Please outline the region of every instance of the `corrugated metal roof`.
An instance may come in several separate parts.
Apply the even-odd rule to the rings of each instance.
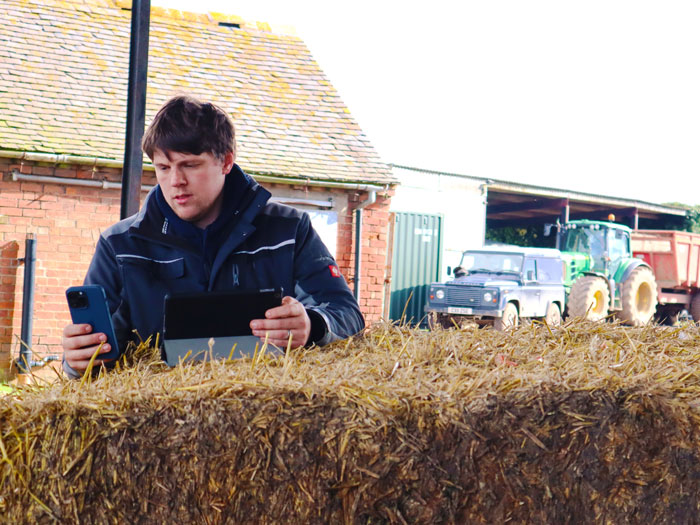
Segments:
[[[265,24],[249,24],[235,16],[212,13],[200,15],[153,7],[151,15],[146,119],[148,123],[162,103],[176,93],[188,93],[218,104],[232,114],[237,129],[238,163],[250,173],[334,181],[392,183],[394,178],[304,44],[298,37],[271,33]],[[123,159],[131,12],[124,0],[2,0],[0,10],[0,149]]]
[[[633,207],[649,212],[683,216],[687,214],[686,210],[681,208],[638,200],[592,193],[582,192],[558,188],[540,186],[509,181],[433,170],[394,164],[390,164],[400,181],[401,170],[470,179],[482,184],[491,192],[511,193],[511,194],[535,196],[554,198],[564,198],[572,200],[610,206]]]

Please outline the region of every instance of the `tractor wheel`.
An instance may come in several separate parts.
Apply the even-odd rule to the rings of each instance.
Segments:
[[[634,326],[642,326],[647,324],[653,317],[656,310],[657,302],[657,287],[654,275],[648,267],[640,266],[633,270],[628,279],[622,283],[621,300],[622,309],[619,315],[620,319],[626,324]]]
[[[494,319],[494,328],[499,331],[504,331],[509,328],[514,328],[518,326],[519,318],[518,310],[514,303],[507,303],[504,309],[502,316]]]
[[[607,284],[604,279],[594,276],[583,276],[576,280],[572,286],[569,296],[568,309],[570,317],[576,317],[594,321],[598,321],[604,319],[608,313],[610,302],[610,297]]]
[[[695,323],[700,323],[700,292],[696,292],[694,296],[693,296],[691,300],[689,312],[692,318]]]
[[[545,322],[550,326],[560,326],[562,318],[560,307],[556,303],[552,303],[548,306],[545,318]]]

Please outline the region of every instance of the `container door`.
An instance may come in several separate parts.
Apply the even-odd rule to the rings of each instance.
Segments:
[[[399,212],[395,214],[391,293],[389,316],[392,321],[402,320],[413,325],[420,324],[425,325],[425,307],[430,284],[439,280],[442,242],[442,219],[440,215]]]

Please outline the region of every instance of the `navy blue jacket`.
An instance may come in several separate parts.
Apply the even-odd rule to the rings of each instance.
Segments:
[[[357,303],[342,276],[338,273],[336,263],[312,226],[307,213],[288,206],[268,202],[271,194],[235,166],[227,177],[223,209],[219,220],[202,232],[198,241],[186,228],[191,225],[177,218],[166,204],[158,187],[149,192],[141,211],[102,232],[84,282],[104,286],[116,333],[122,352],[128,340],[137,340],[133,330],[143,339],[162,331],[164,298],[167,293],[206,291],[224,291],[281,288],[304,305],[312,321],[312,334],[320,334],[314,343],[321,345],[356,334],[364,328],[364,320]]]

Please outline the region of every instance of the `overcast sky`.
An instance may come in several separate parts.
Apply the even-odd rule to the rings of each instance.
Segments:
[[[199,12],[214,11],[295,27],[385,162],[423,168],[660,203],[675,202],[700,205],[700,26],[700,1],[621,1],[509,0],[402,2],[391,0],[356,0],[352,2],[247,0],[152,0],[152,4]]]

